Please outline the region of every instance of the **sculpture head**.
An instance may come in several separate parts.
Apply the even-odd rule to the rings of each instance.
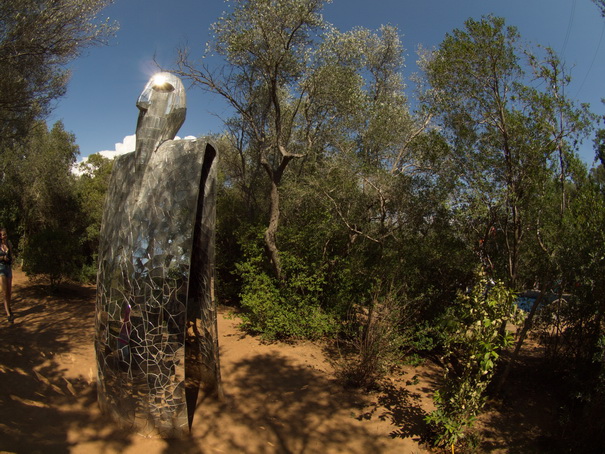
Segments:
[[[154,75],[147,84],[137,102],[137,106],[140,110],[136,131],[136,148],[135,153],[137,170],[143,169],[153,153],[164,141],[173,139],[185,120],[186,112],[186,99],[184,87],[180,79],[172,73],[162,72]]]

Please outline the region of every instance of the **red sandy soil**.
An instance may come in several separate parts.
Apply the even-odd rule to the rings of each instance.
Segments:
[[[65,286],[55,293],[49,293],[46,286],[29,281],[22,272],[15,270],[13,308],[17,318],[13,326],[2,316],[0,324],[0,451],[20,453],[198,453],[373,453],[413,454],[430,452],[419,442],[425,428],[423,418],[432,408],[431,396],[441,371],[430,363],[419,367],[406,366],[398,375],[384,383],[381,392],[371,393],[346,389],[335,379],[334,370],[320,345],[308,342],[267,344],[238,330],[239,320],[225,307],[219,314],[220,357],[225,397],[222,401],[199,395],[189,438],[185,440],[149,439],[121,430],[99,412],[96,399],[96,377],[93,342],[95,286]],[[480,421],[485,452],[545,452],[525,449],[526,442],[540,432],[538,422],[545,418],[545,401],[540,401],[529,388],[518,400],[515,411],[487,411]]]

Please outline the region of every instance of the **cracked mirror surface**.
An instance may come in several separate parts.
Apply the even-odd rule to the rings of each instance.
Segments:
[[[186,393],[186,374],[210,368],[218,378],[218,347],[216,343],[216,313],[211,295],[214,249],[216,150],[205,140],[172,140],[184,119],[184,90],[178,78],[169,75],[161,83],[151,80],[137,101],[140,112],[137,127],[137,150],[116,159],[110,181],[101,228],[95,323],[99,402],[103,412],[109,414],[122,425],[146,436],[179,437],[187,433],[189,424]],[[188,340],[200,354],[192,360],[186,360],[186,345]]]

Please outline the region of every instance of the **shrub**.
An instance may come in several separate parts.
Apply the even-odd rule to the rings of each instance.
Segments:
[[[236,265],[236,271],[242,281],[241,299],[243,327],[247,329],[261,334],[267,340],[282,338],[300,338],[315,339],[335,331],[334,317],[321,306],[321,298],[325,282],[323,268],[304,265],[293,256],[283,253],[282,258],[285,279],[281,282],[277,282],[264,267],[264,253],[258,245],[247,245],[247,260]]]
[[[62,279],[69,277],[73,277],[78,269],[78,265],[82,260],[78,239],[74,236],[63,230],[55,229],[45,229],[29,237],[25,243],[22,256],[23,260],[23,271],[28,275],[45,275],[49,280],[50,285],[54,287],[60,283]]]
[[[97,276],[98,270],[98,265],[96,260],[91,264],[86,264],[82,265],[82,266],[78,272],[76,277],[77,281],[86,284],[92,284],[96,283]]]
[[[351,322],[353,332],[349,343],[356,355],[352,356],[345,356],[337,365],[338,374],[346,385],[357,387],[372,388],[388,371],[390,366],[400,360],[412,343],[410,324],[410,308],[405,305],[406,299],[391,289],[383,295],[379,291],[375,291],[368,306],[354,306]]]
[[[507,289],[501,282],[495,283],[483,277],[469,293],[460,293],[445,318],[443,323],[444,339],[444,354],[442,359],[446,367],[444,385],[435,394],[434,401],[437,409],[425,417],[435,435],[434,444],[441,446],[450,446],[456,444],[466,433],[485,404],[485,390],[491,381],[502,349],[512,343],[512,335],[505,328],[507,322],[519,323],[519,311],[514,303],[514,293]]]

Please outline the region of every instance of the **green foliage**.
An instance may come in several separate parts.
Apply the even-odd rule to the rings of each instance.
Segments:
[[[61,255],[68,263],[57,267],[57,272],[71,274],[72,265],[79,266],[81,253],[76,246],[87,226],[87,220],[79,215],[77,198],[74,192],[74,180],[71,169],[78,151],[74,136],[66,131],[60,121],[49,130],[43,119],[52,109],[53,101],[64,95],[70,72],[64,67],[85,49],[104,42],[116,29],[115,25],[98,20],[98,14],[113,0],[5,0],[0,3],[0,170],[2,177],[0,184],[0,219],[17,246],[30,248],[23,258],[34,262],[24,264],[33,273],[40,269],[40,252],[36,250],[39,239],[45,237],[51,238],[61,230],[68,232],[70,238]],[[53,271],[52,282],[59,279]],[[90,257],[90,251],[83,252]]]
[[[506,323],[519,322],[519,312],[514,303],[514,293],[507,289],[501,282],[495,283],[484,277],[467,293],[460,293],[444,318],[442,328],[444,332],[444,354],[442,359],[446,366],[446,373],[443,387],[436,393],[434,399],[437,409],[429,414],[426,419],[434,432],[436,445],[447,446],[456,444],[466,433],[483,407],[485,400],[484,393],[492,378],[502,350],[512,342],[512,336],[506,329]]]
[[[324,271],[320,268],[302,263],[293,257],[284,254],[284,268],[287,278],[280,284],[267,270],[264,255],[258,242],[245,245],[246,260],[236,265],[236,270],[242,281],[241,299],[243,327],[254,332],[260,333],[264,338],[270,340],[282,338],[302,338],[313,339],[334,332],[337,327],[331,314],[324,310],[319,302],[325,282]]]
[[[99,12],[111,2],[111,0],[84,0],[75,2],[71,0],[3,0],[0,4],[0,119],[0,141],[20,140],[27,135],[32,123],[50,111],[52,101],[64,94],[69,77],[64,65],[79,55],[83,49],[99,43],[114,32],[115,27],[107,23],[97,23],[96,19]]]
[[[214,72],[189,60],[187,52],[183,52],[178,72],[197,84],[224,97],[233,108],[236,115],[227,123],[234,137],[233,145],[239,152],[237,187],[242,188],[243,198],[269,201],[265,236],[266,250],[277,278],[284,279],[278,242],[284,216],[282,201],[287,190],[283,184],[290,178],[298,181],[321,167],[330,156],[350,150],[357,155],[361,163],[370,166],[381,166],[387,162],[393,170],[402,165],[402,144],[409,140],[412,121],[403,91],[403,49],[398,30],[386,25],[376,32],[360,28],[341,33],[322,19],[321,10],[326,2],[322,0],[273,1],[265,0],[241,0],[233,3],[233,8],[213,25],[216,39],[209,48],[225,58],[227,66],[220,77]],[[264,182],[261,186],[253,185],[253,179],[257,179],[260,166]],[[290,171],[296,167],[296,176]]]
[[[594,118],[585,105],[579,105],[565,96],[570,80],[564,66],[551,49],[541,49],[535,55],[520,46],[518,30],[507,25],[502,18],[487,16],[479,20],[467,19],[464,29],[457,29],[447,35],[436,52],[423,55],[422,64],[431,88],[425,95],[426,104],[434,113],[451,151],[445,158],[455,164],[447,168],[455,182],[451,198],[457,209],[456,217],[469,243],[475,245],[484,262],[513,288],[521,288],[524,276],[536,274],[536,270],[523,269],[528,249],[539,247],[536,236],[527,234],[536,218],[540,221],[546,185],[555,178],[559,178],[558,199],[560,206],[564,206],[578,143],[589,133]]]
[[[75,162],[79,149],[75,142],[75,136],[65,130],[62,123],[58,121],[49,131],[45,123],[39,122],[31,132],[27,140],[20,149],[21,155],[18,177],[21,189],[20,202],[22,221],[26,235],[34,234],[42,229],[47,228],[72,230],[75,221],[74,216],[77,211],[74,189],[75,178],[71,171],[72,166]]]
[[[80,170],[82,174],[76,179],[74,188],[76,199],[78,203],[78,216],[81,248],[85,261],[79,274],[79,281],[93,283],[96,279],[97,264],[96,260],[99,246],[99,237],[106,194],[113,165],[113,161],[96,154],[89,156],[87,161]]]
[[[98,235],[107,183],[111,169],[111,162],[101,157],[91,157],[87,173],[77,177],[72,171],[78,151],[74,135],[66,131],[60,121],[48,129],[44,123],[38,122],[27,137],[7,153],[0,155],[6,177],[0,183],[0,192],[4,197],[0,215],[13,241],[21,249],[24,268],[29,274],[42,274],[49,277],[52,285],[67,277],[92,282],[96,277],[94,259],[98,249]],[[47,238],[55,243],[54,237],[69,238],[64,245],[52,246],[60,251],[60,263],[46,266],[43,262],[45,255],[40,241]]]
[[[73,277],[77,267],[82,265],[82,253],[80,246],[82,228],[78,202],[75,192],[75,176],[70,172],[78,151],[74,135],[64,130],[62,123],[58,122],[49,131],[44,123],[37,123],[27,140],[19,148],[21,153],[19,170],[14,174],[21,191],[18,197],[21,232],[20,246],[23,250],[23,268],[29,274],[42,274],[49,277],[51,285],[56,285],[62,278]],[[52,249],[57,251],[56,259],[48,262]],[[46,239],[50,242],[47,249],[43,243]]]
[[[76,271],[73,277],[76,281],[89,284],[96,284],[98,271],[98,265],[96,255],[92,257],[88,256],[82,256],[83,262],[80,269]]]
[[[56,286],[66,277],[73,277],[78,270],[78,265],[82,260],[80,253],[78,238],[74,237],[64,230],[58,230],[49,228],[41,231],[29,237],[24,247],[22,256],[23,260],[23,271],[28,275],[43,275],[47,277],[52,287]]]
[[[396,28],[387,26],[373,32],[359,27],[343,33],[321,19],[323,0],[238,0],[214,25],[215,41],[207,48],[225,59],[225,67],[216,71],[181,53],[180,74],[226,100],[234,110],[220,144],[222,158],[218,193],[217,268],[221,297],[233,302],[240,300],[246,326],[268,338],[313,337],[338,332],[358,353],[344,368],[361,383],[372,383],[397,356],[446,349],[447,387],[438,393],[438,410],[430,416],[443,444],[457,441],[482,407],[483,393],[508,338],[500,331],[508,315],[510,293],[499,283],[484,298],[485,281],[467,295],[459,292],[475,281],[475,268],[480,265],[512,290],[552,287],[554,281],[573,296],[560,337],[561,357],[582,363],[584,372],[602,334],[604,282],[603,168],[594,170],[591,181],[576,154],[578,145],[588,134],[595,117],[567,96],[570,76],[552,49],[524,46],[517,30],[494,16],[467,20],[462,28],[449,33],[436,51],[420,55],[425,75],[418,111],[411,113],[404,91],[403,44]],[[389,282],[398,292],[372,291],[376,282]],[[604,140],[600,132],[595,143],[600,158]]]
[[[541,232],[542,244],[549,253],[548,264],[553,274],[553,301],[545,307],[536,326],[549,364],[559,376],[563,395],[568,403],[562,411],[566,418],[567,433],[574,433],[574,440],[569,440],[572,445],[586,452],[599,452],[603,450],[603,443],[599,443],[593,435],[604,424],[603,413],[604,403],[602,365],[600,354],[605,327],[604,323],[605,310],[605,200],[598,174],[594,172],[590,175],[580,167],[575,167],[573,182],[566,187],[565,209],[561,211],[561,204],[545,204],[544,213],[549,209],[554,211]]]

